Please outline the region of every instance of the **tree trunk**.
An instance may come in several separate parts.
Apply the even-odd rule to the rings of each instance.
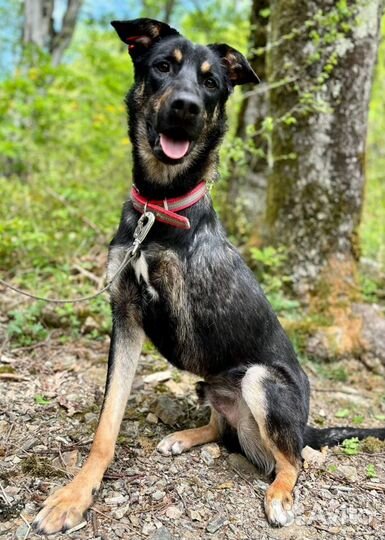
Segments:
[[[243,172],[235,163],[231,177],[228,193],[229,222],[237,223],[238,216],[233,214],[241,210],[248,224],[248,245],[259,245],[263,234],[262,229],[266,207],[267,173],[267,139],[261,134],[262,123],[267,114],[267,90],[265,58],[265,50],[267,39],[267,27],[269,19],[268,11],[270,0],[253,0],[250,20],[251,26],[249,59],[254,70],[261,79],[261,83],[258,87],[244,91],[242,104],[239,112],[236,136],[241,138],[248,145],[258,150],[255,154],[246,149],[247,169]],[[252,126],[255,135],[249,135],[248,130]]]
[[[23,42],[25,45],[32,44],[36,46],[40,49],[48,51],[52,57],[52,62],[55,66],[59,64],[66,49],[70,44],[76,24],[80,9],[83,0],[67,0],[66,10],[63,17],[60,31],[56,31],[54,27],[53,15],[55,4],[55,0],[25,0],[24,21]]]
[[[76,25],[77,20],[82,3],[83,0],[68,0],[66,11],[63,17],[61,30],[53,34],[52,40],[50,46],[50,52],[52,56],[52,61],[55,66],[60,64],[64,53],[70,44]]]
[[[287,249],[290,272],[294,279],[294,290],[299,296],[308,298],[315,312],[328,317],[327,332],[340,353],[351,352],[361,347],[362,320],[351,313],[351,304],[357,298],[356,265],[360,254],[358,232],[360,222],[365,178],[365,146],[370,92],[378,45],[381,11],[381,0],[355,0],[351,2],[324,0],[271,0],[271,30],[268,63],[269,79],[276,81],[287,78],[296,80],[290,85],[274,88],[270,95],[270,114],[273,118],[272,149],[273,161],[268,183],[267,223],[270,240],[276,245],[282,245]]]
[[[54,0],[25,0],[25,13],[23,39],[24,44],[33,44],[42,49],[47,48],[51,42],[53,29],[53,18]]]
[[[274,120],[272,139],[273,166],[269,177],[267,219],[270,237],[275,244],[282,244],[288,248],[296,289],[303,292],[314,287],[322,271],[333,263],[343,267],[347,279],[354,278],[354,267],[359,255],[358,228],[360,221],[364,186],[365,146],[370,91],[378,44],[381,12],[380,0],[354,0],[345,9],[332,7],[337,3],[330,0],[271,0],[271,42],[282,44],[271,48],[268,59],[269,79],[295,78],[297,83],[271,90],[270,113]],[[283,36],[291,35],[298,30],[294,40],[285,40]]]

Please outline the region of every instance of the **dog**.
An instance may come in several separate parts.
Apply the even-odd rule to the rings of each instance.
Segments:
[[[210,421],[206,426],[174,433],[163,439],[156,449],[165,456],[180,454],[197,445],[222,440],[230,449],[240,451],[266,474],[275,476],[266,493],[264,503],[267,519],[272,526],[284,526],[293,523],[293,491],[301,466],[301,451],[306,444],[316,448],[337,443],[348,437],[373,435],[385,439],[385,429],[371,430],[340,428],[318,430],[307,426],[309,407],[309,382],[297,359],[293,348],[256,279],[237,251],[229,242],[215,212],[206,185],[217,178],[218,148],[226,129],[225,104],[235,85],[259,83],[258,77],[242,54],[226,44],[194,45],[168,25],[150,18],[130,21],[112,21],[112,25],[128,48],[134,66],[135,82],[126,99],[129,117],[129,132],[133,147],[133,190],[123,209],[120,225],[109,249],[108,276],[115,275],[133,241],[141,215],[155,216],[155,222],[133,258],[112,283],[110,290],[113,323],[106,388],[100,419],[90,453],[83,467],[70,483],[49,496],[35,520],[37,532],[49,534],[76,526],[92,503],[107,468],[113,458],[116,441],[144,340],[147,335],[158,349],[174,366],[203,377],[197,388],[199,399],[211,407]]]

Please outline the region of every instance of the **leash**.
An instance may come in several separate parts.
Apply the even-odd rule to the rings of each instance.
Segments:
[[[133,205],[136,210],[142,214],[138,220],[134,233],[134,240],[131,246],[127,250],[122,262],[112,277],[103,288],[99,290],[94,294],[67,300],[68,299],[55,299],[34,295],[23,289],[16,287],[0,278],[0,284],[8,288],[17,293],[35,300],[41,301],[54,304],[72,304],[85,302],[96,298],[110,289],[111,285],[127,265],[135,256],[141,244],[147,236],[155,221],[156,220],[174,227],[187,230],[191,228],[190,222],[188,218],[177,213],[178,212],[194,205],[206,195],[208,188],[205,181],[202,181],[193,189],[183,196],[161,200],[150,200],[143,197],[135,186],[132,187],[131,194]]]
[[[108,290],[114,281],[120,274],[127,265],[136,255],[138,250],[150,231],[155,221],[155,213],[145,211],[140,217],[137,223],[134,233],[134,240],[132,244],[128,249],[121,264],[106,285],[95,293],[91,295],[81,297],[68,300],[64,299],[53,299],[34,295],[22,289],[18,288],[7,282],[1,279],[0,280],[0,284],[1,284],[17,293],[33,299],[55,304],[71,304],[85,302],[93,299],[99,296]]]

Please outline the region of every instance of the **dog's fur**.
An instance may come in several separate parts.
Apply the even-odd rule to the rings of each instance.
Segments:
[[[145,335],[149,337],[159,350],[173,365],[201,376],[205,380],[197,385],[198,396],[212,409],[210,424],[201,428],[171,434],[158,444],[158,450],[165,455],[178,454],[196,445],[221,439],[230,447],[241,451],[267,474],[274,473],[275,478],[265,495],[265,510],[270,523],[279,527],[293,522],[292,493],[300,469],[302,448],[306,444],[335,444],[349,436],[385,436],[385,430],[354,430],[350,428],[318,431],[307,426],[309,403],[308,379],[299,364],[292,346],[255,278],[237,251],[229,242],[212,206],[211,198],[207,195],[194,206],[181,212],[190,219],[191,229],[186,231],[156,222],[145,241],[136,260],[126,268],[110,288],[113,324],[105,398],[99,424],[89,458],[72,482],[49,497],[36,519],[36,526],[41,532],[50,533],[76,525],[92,502],[107,467],[113,457],[116,440]],[[216,178],[218,147],[225,130],[225,103],[235,85],[258,82],[257,77],[243,56],[227,45],[202,46],[191,43],[166,24],[147,19],[112,23],[123,41],[130,44],[130,53],[135,67],[135,83],[127,98],[130,136],[133,144],[134,181],[141,194],[152,200],[183,195],[204,179],[208,181]],[[110,248],[108,270],[110,276],[114,274],[132,241],[139,215],[130,200],[125,203],[119,228]],[[159,141],[159,133],[190,141],[189,152],[183,157],[174,161],[165,153]]]

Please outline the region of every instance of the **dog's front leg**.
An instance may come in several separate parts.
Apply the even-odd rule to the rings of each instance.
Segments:
[[[94,495],[98,490],[105,471],[113,458],[116,441],[139,358],[144,339],[144,333],[135,316],[125,317],[120,310],[119,316],[115,318],[110,349],[106,389],[103,406],[98,426],[89,456],[83,467],[71,482],[48,497],[34,522],[35,526],[39,533],[50,534],[72,528],[81,522],[87,509],[92,505]]]

